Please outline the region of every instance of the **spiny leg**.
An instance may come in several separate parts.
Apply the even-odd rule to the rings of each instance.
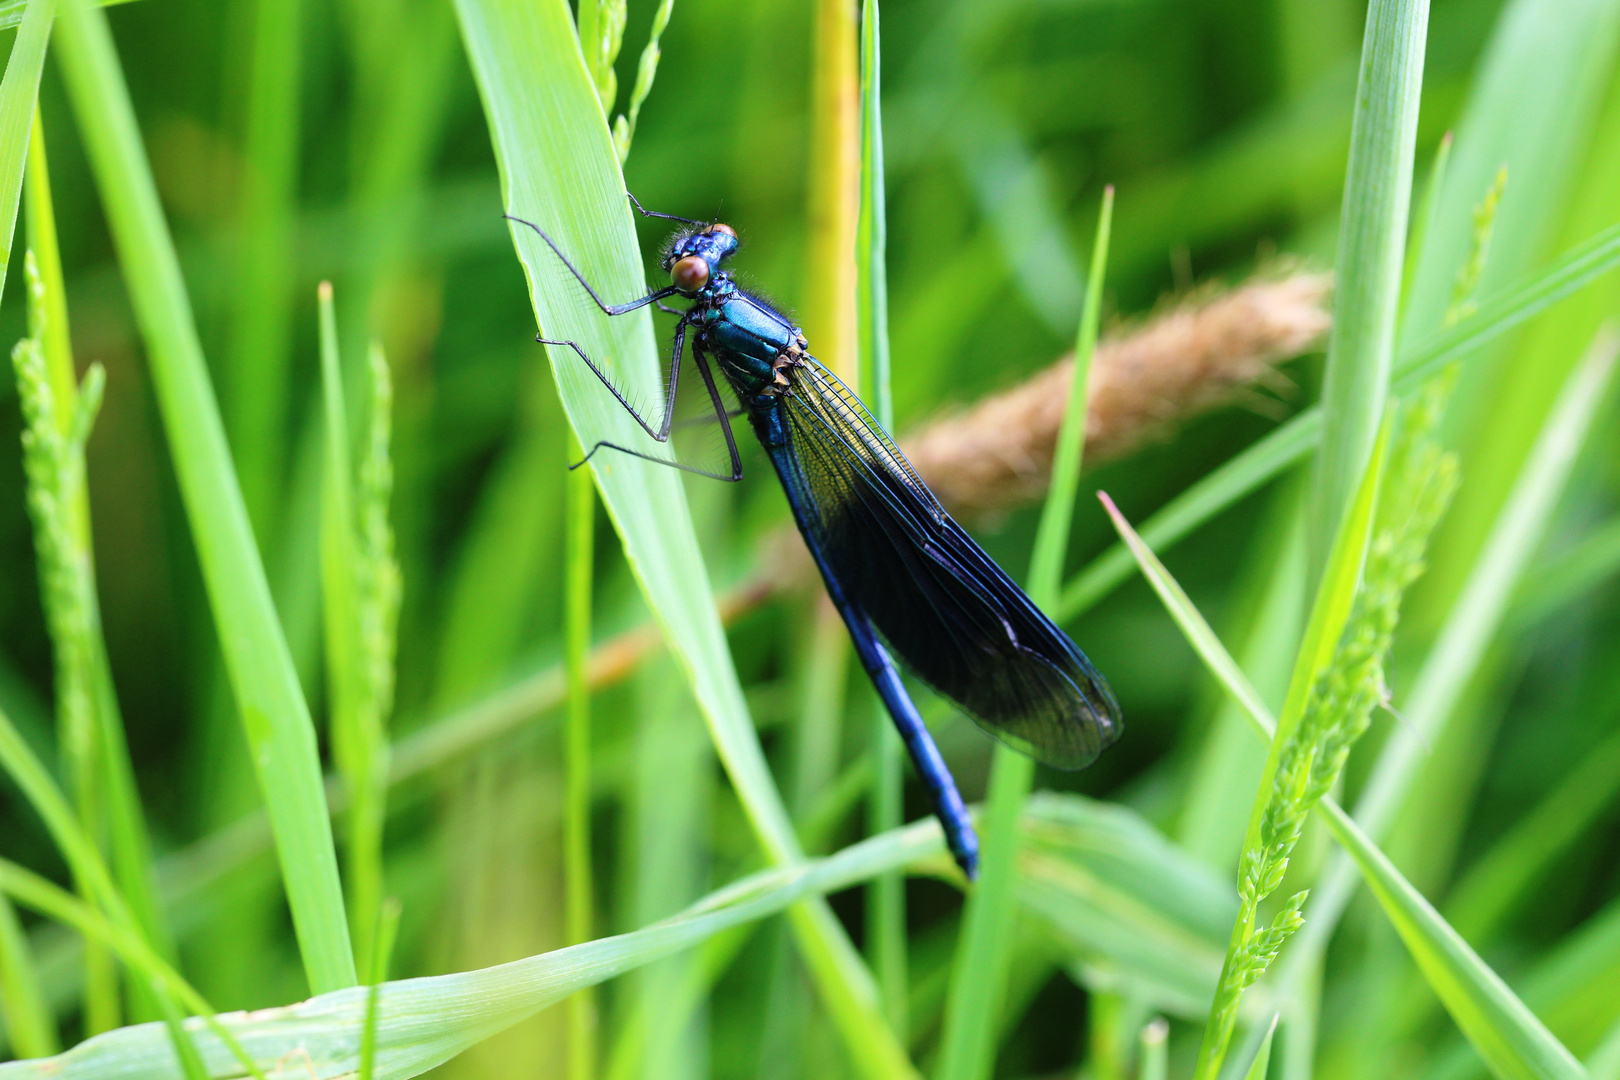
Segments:
[[[660,442],[668,442],[678,388],[680,362],[688,323],[683,320],[676,328],[673,343],[673,353],[669,377],[667,382],[664,414],[659,426],[656,430],[626,398],[605,372],[587,355],[577,342],[565,339],[546,339],[537,335],[537,342],[547,345],[565,345],[571,348],[584,362],[621,405],[651,437]]]
[[[708,417],[690,417],[675,421],[672,427],[676,430],[685,429],[711,422]],[[725,415],[728,419],[735,419],[746,415],[747,410],[743,408],[726,410]]]
[[[633,194],[627,191],[626,195],[636,211],[645,217],[672,220],[687,224],[696,225],[706,224],[705,222],[673,214],[646,210]]]
[[[609,316],[620,315],[657,302],[680,291],[673,285],[652,292],[636,300],[617,305],[610,305],[604,301],[583,275],[563,253],[555,242],[536,223],[508,214],[503,216],[510,220],[531,228],[547,245],[582,286],[600,309]]]
[[[742,477],[740,464],[735,466],[730,475],[690,465],[670,459],[662,458],[606,440],[598,440],[580,461],[571,463],[567,466],[571,471],[581,467],[590,461],[599,449],[607,449],[614,450],[653,463],[696,475],[725,482],[738,482]]]
[[[725,409],[705,354],[694,340],[693,348],[694,358],[708,393],[711,405],[723,431],[731,466],[729,475],[648,454],[607,440],[597,441],[582,460],[569,465],[570,469],[578,468],[590,460],[598,450],[605,448],[615,450],[647,461],[690,473],[728,482],[739,482],[743,475],[740,455],[729,419],[730,415]]]
[[[728,412],[725,408],[709,366],[706,354],[698,340],[694,340],[693,347],[694,358],[700,375],[706,387],[714,413],[720,423],[727,447],[733,472],[729,478],[733,482],[740,480],[743,476],[739,452],[731,425]]]

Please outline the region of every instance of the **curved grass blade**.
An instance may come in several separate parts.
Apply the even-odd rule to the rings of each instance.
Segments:
[[[462,31],[485,107],[509,214],[540,219],[584,275],[615,302],[647,292],[616,153],[587,74],[566,4],[553,0],[456,0]],[[719,755],[769,861],[788,866],[803,858],[786,809],[767,768],[732,665],[677,472],[620,455],[593,459],[591,469],[624,546],[625,556],[687,677],[711,731]],[[547,337],[574,339],[630,390],[657,386],[660,366],[646,310],[609,320],[590,304],[560,262],[529,229],[514,224],[513,239],[528,278],[536,316]],[[792,917],[803,956],[855,1060],[868,1076],[905,1076],[914,1071],[883,1020],[874,982],[828,907],[817,901],[795,908]],[[562,400],[575,429],[634,446],[642,431],[571,355],[553,366]]]
[[[0,861],[5,873],[0,889],[49,916],[72,926],[87,938],[114,951],[143,975],[168,1019],[158,1026],[170,1051],[178,1053],[189,1080],[195,1080],[196,1053],[186,1043],[175,999],[206,1018],[213,1012],[156,951],[117,888],[90,835],[80,825],[53,778],[4,713],[0,711],[0,765],[23,792],[29,804],[40,817],[79,885],[91,899],[83,902],[23,868]]]
[[[706,940],[727,929],[771,915],[809,896],[858,884],[885,870],[907,866],[938,868],[944,863],[943,839],[936,821],[930,819],[865,841],[826,859],[761,872],[716,892],[670,920],[635,931],[476,971],[384,983],[377,996],[374,1076],[379,1080],[399,1080],[420,1074],[478,1042],[577,991]],[[256,1063],[284,1070],[283,1075],[329,1078],[352,1075],[358,1068],[370,989],[354,986],[287,1007],[221,1015],[218,1020]],[[109,1031],[55,1058],[0,1064],[0,1080],[172,1080],[172,1061],[162,1026],[146,1024]],[[200,1021],[187,1023],[211,1077],[238,1077],[242,1066]]]
[[[110,946],[128,966],[151,984],[164,1006],[166,1021],[144,1025],[159,1032],[171,1056],[168,1066],[172,1075],[176,1057],[187,1080],[208,1080],[193,1031],[187,1031],[175,1000],[197,1015],[195,1024],[212,1032],[233,1060],[233,1069],[241,1069],[257,1080],[266,1080],[262,1072],[219,1021],[207,1002],[162,958],[130,923],[126,911],[114,920],[29,870],[0,858],[0,891],[54,920],[73,927],[84,936]]]
[[[0,289],[4,286],[6,270],[9,264],[30,141],[31,127],[47,43],[50,37],[54,5],[53,0],[35,0],[28,8],[34,18],[25,21],[13,45],[0,86]]]
[[[1042,792],[1028,799],[1023,818],[1017,896],[1024,910],[1048,922],[1061,947],[1070,950],[1082,983],[1092,990],[1126,994],[1180,1017],[1194,1020],[1207,1014],[1237,902],[1230,884],[1218,873],[1192,858],[1133,810],[1076,796]]]

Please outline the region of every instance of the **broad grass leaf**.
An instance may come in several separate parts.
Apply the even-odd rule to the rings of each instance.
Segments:
[[[1233,885],[1174,845],[1133,810],[1072,795],[1039,792],[1026,804],[1017,896],[1026,909],[1041,917],[1050,927],[1081,979],[1092,989],[1131,993],[1164,1012],[1191,1019],[1207,1013],[1219,971],[1226,937],[1238,906]]]

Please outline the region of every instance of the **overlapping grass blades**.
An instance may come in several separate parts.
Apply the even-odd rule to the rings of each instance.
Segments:
[[[457,9],[496,150],[508,212],[540,223],[605,299],[617,303],[646,291],[612,140],[590,83],[565,4],[522,5],[514,0],[458,0]],[[788,866],[802,857],[785,809],[760,751],[722,633],[677,472],[610,452],[593,459],[591,468],[623,543],[625,555],[692,686],[729,777],[769,860]],[[615,319],[604,318],[536,234],[514,223],[513,237],[529,280],[537,318],[547,337],[573,340],[644,403],[657,382],[658,362],[647,309]],[[810,902],[791,915],[803,954],[854,1058],[869,1076],[906,1075],[911,1067],[883,1021],[871,977],[827,908]],[[645,435],[575,357],[560,355],[554,369],[565,408],[583,444],[605,438],[632,446]]]
[[[355,971],[313,727],[271,597],[234,472],[174,247],[168,232],[104,15],[81,0],[64,0],[58,39],[66,78],[148,349],[153,380],[244,728],[252,746],[310,985],[317,992],[355,983]]]
[[[1605,229],[1575,247],[1518,286],[1483,300],[1477,311],[1450,329],[1434,332],[1409,348],[1403,346],[1395,357],[1390,390],[1397,396],[1414,388],[1451,362],[1472,358],[1477,352],[1620,266],[1620,224]],[[1143,524],[1140,535],[1156,549],[1168,547],[1311,452],[1322,438],[1322,411],[1312,406],[1225,463],[1163,507]],[[1130,553],[1121,545],[1107,551],[1066,583],[1053,617],[1063,622],[1073,619],[1111,591],[1132,572]]]
[[[384,983],[373,1026],[377,1080],[398,1080],[421,1073],[530,1014],[575,992],[707,940],[724,941],[723,932],[780,911],[806,896],[850,887],[895,870],[945,875],[951,865],[936,821],[927,819],[855,844],[828,858],[761,872],[714,892],[675,917],[639,930],[476,971]],[[1022,825],[1024,864],[1020,893],[1035,913],[1047,918],[1087,971],[1148,992],[1155,1000],[1206,1005],[1218,961],[1221,920],[1227,916],[1227,889],[1212,873],[1181,854],[1134,810],[1050,793],[1030,800]],[[348,1075],[359,1066],[371,994],[357,986],[287,1007],[221,1015],[217,1021],[253,1061],[325,1077]],[[161,1024],[118,1028],[51,1059],[0,1064],[0,1080],[158,1080],[172,1076],[172,1060]],[[238,1076],[244,1065],[200,1020],[187,1022],[209,1076]]]
[[[1319,811],[1413,955],[1423,973],[1468,1038],[1500,1076],[1572,1079],[1581,1075],[1574,1058],[1389,861],[1359,824],[1330,799],[1323,799]],[[1511,587],[1513,576],[1499,569],[1533,550],[1537,522],[1545,520],[1549,503],[1557,497],[1612,374],[1615,358],[1612,342],[1594,350],[1569,381],[1561,405],[1545,426],[1533,464],[1520,479],[1517,495],[1503,511],[1501,537],[1490,544],[1478,570],[1494,591]],[[1118,517],[1116,521],[1145,574],[1207,667],[1268,739],[1276,729],[1269,710],[1188,598],[1140,538]],[[1316,924],[1331,928],[1336,913],[1331,910]],[[1315,904],[1305,910],[1310,928]],[[1482,616],[1486,633],[1495,621]]]
[[[31,429],[24,437],[43,597],[49,614],[58,675],[59,735],[72,776],[80,826],[91,836],[107,833],[122,895],[134,927],[163,955],[173,950],[153,899],[149,847],[102,640],[95,584],[83,450],[100,403],[103,373],[98,366],[86,374],[86,395],[79,394],[67,333],[66,309],[42,133],[38,120],[37,92],[55,6],[45,1],[31,5],[20,28],[0,88],[0,235],[8,261],[26,170],[30,234],[40,254],[26,258],[30,337],[19,344],[13,358]],[[5,1004],[16,1011],[23,1041],[40,1047],[55,1044],[48,1011],[40,1000],[26,946],[9,906],[4,912]],[[117,974],[100,942],[86,941],[86,1021],[91,1030],[116,1025],[121,1012]],[[154,1015],[153,991],[137,980],[133,993],[138,1009]],[[82,871],[79,886],[93,900],[97,893]]]
[[[90,835],[81,827],[62,792],[4,714],[0,712],[0,766],[20,788],[41,819],[90,901],[81,901],[32,872],[0,860],[0,891],[52,918],[60,920],[114,953],[139,976],[164,1012],[165,1023],[149,1025],[160,1033],[171,1072],[177,1056],[188,1080],[202,1080],[201,1068],[192,1041],[183,1029],[179,1004],[202,1018],[197,1023],[218,1030],[207,1002],[155,951],[117,887]],[[226,1033],[220,1032],[221,1046],[235,1061],[257,1076],[251,1063]]]
[[[1000,744],[995,748],[983,822],[984,858],[981,875],[966,907],[946,1005],[939,1072],[940,1080],[979,1080],[990,1075],[1011,947],[1010,931],[1017,860],[1017,822],[1034,779],[1034,761]],[[1064,557],[1067,549],[1084,443],[1088,371],[1097,336],[1110,233],[1113,190],[1106,189],[1092,252],[1091,270],[1078,329],[1074,373],[1054,464],[1053,477],[1031,561],[1030,598],[1049,613],[1057,603]]]
[[[1271,738],[1271,747],[1252,809],[1238,870],[1240,906],[1194,1072],[1195,1080],[1209,1080],[1220,1073],[1243,992],[1261,976],[1287,940],[1298,929],[1303,893],[1286,901],[1269,926],[1258,925],[1259,904],[1280,885],[1307,814],[1336,779],[1337,766],[1325,755],[1324,737],[1303,732],[1309,711],[1319,707],[1318,688],[1327,681],[1354,607],[1370,543],[1389,429],[1387,424],[1364,469],[1355,498],[1340,521],[1298,653],[1283,710]],[[1110,506],[1117,526],[1124,520]]]
[[[726,929],[778,912],[806,897],[858,883],[888,869],[938,861],[944,845],[937,824],[929,820],[862,842],[830,858],[762,872],[714,893],[675,918],[644,929],[481,970],[387,983],[379,995],[375,1039],[377,1080],[401,1080],[427,1070],[528,1015],[577,991],[702,941]],[[252,1059],[265,1065],[292,1060],[319,1076],[340,1076],[357,1069],[369,995],[366,987],[353,987],[282,1008],[221,1016],[218,1020]],[[51,1059],[0,1064],[0,1080],[50,1076],[59,1080],[156,1080],[171,1077],[172,1061],[161,1024],[119,1028]],[[240,1063],[198,1020],[187,1023],[210,1076],[233,1076]]]
[[[860,187],[855,249],[856,351],[861,398],[884,429],[892,429],[894,420],[890,373],[886,201],[881,95],[881,38],[878,0],[862,0],[859,25],[860,119]],[[874,883],[868,897],[867,952],[878,982],[888,1022],[901,1040],[906,1040],[909,996],[904,879],[898,874],[885,874]],[[884,707],[873,700],[870,710],[872,777],[868,799],[868,832],[877,834],[899,826],[902,820],[905,768],[903,748]]]
[[[1601,335],[1569,379],[1468,578],[1466,585],[1401,707],[1411,726],[1395,733],[1376,761],[1355,806],[1356,823],[1374,842],[1387,832],[1429,747],[1438,740],[1503,621],[1506,608],[1529,560],[1533,557],[1610,384],[1620,343],[1612,330]],[[1327,870],[1306,916],[1315,916],[1315,926],[1302,946],[1319,955],[1357,880],[1347,858]]]

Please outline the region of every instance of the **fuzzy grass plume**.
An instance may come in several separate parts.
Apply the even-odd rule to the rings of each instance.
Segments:
[[[1190,417],[1232,400],[1273,373],[1275,365],[1308,351],[1324,339],[1332,321],[1326,305],[1332,277],[1319,272],[1260,277],[1226,293],[1201,292],[1137,328],[1111,336],[1099,345],[1090,371],[1084,459],[1091,465],[1118,458]],[[985,519],[1039,499],[1045,492],[1073,371],[1073,357],[1068,355],[1028,380],[961,413],[939,419],[902,441],[910,461],[951,512],[970,519]]]

